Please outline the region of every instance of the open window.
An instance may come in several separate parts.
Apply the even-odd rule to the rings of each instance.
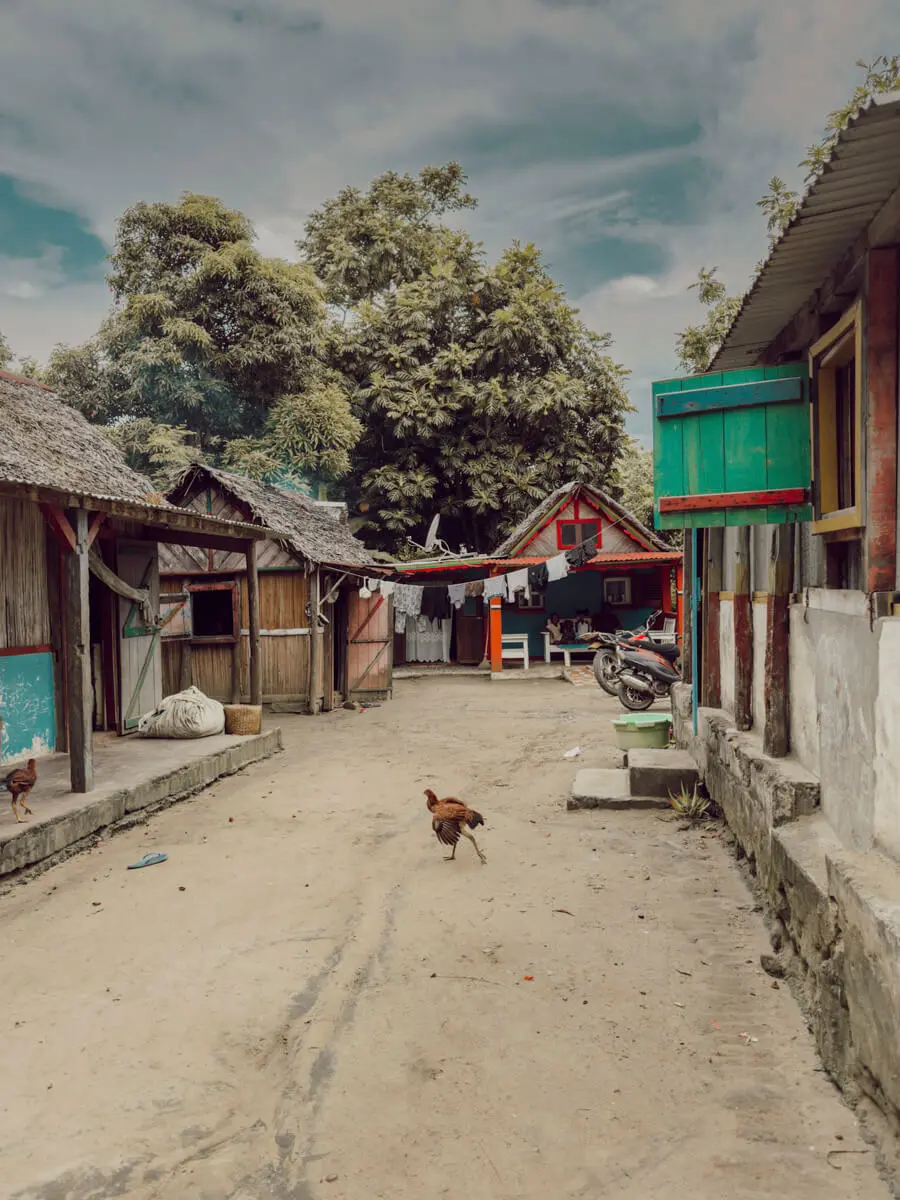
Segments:
[[[596,520],[583,521],[573,520],[562,520],[557,522],[557,543],[560,550],[572,549],[593,538],[600,539],[600,522]]]
[[[545,609],[545,593],[541,591],[526,591],[517,595],[517,607],[519,611],[536,611],[543,612]]]
[[[190,595],[190,619],[192,641],[221,642],[235,642],[240,634],[239,614],[239,594],[236,581],[216,582],[218,583],[192,585],[188,590]]]
[[[862,527],[862,327],[860,308],[858,301],[810,350],[810,368],[813,400],[812,415],[814,494],[814,534],[851,534]]]

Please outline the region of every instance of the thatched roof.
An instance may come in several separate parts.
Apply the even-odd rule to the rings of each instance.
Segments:
[[[5,432],[0,444],[0,481],[50,489],[107,500],[124,500],[140,504],[159,503],[160,499],[151,481],[129,468],[122,455],[103,432],[91,425],[81,413],[61,400],[53,391],[45,386],[6,372],[0,372],[0,427]]]
[[[534,508],[515,528],[494,551],[495,557],[511,557],[529,533],[537,530],[554,510],[580,489],[587,499],[594,499],[596,504],[612,512],[625,530],[633,530],[655,550],[670,551],[671,547],[654,532],[645,526],[603,490],[593,485],[572,481],[555,490]]]
[[[167,496],[170,502],[177,505],[183,504],[196,484],[216,483],[248,510],[252,519],[270,529],[289,550],[313,563],[349,566],[375,566],[365,547],[336,517],[301,494],[203,464],[197,464],[185,470]]]

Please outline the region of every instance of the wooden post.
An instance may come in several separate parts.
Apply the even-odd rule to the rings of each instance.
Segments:
[[[320,581],[319,570],[315,567],[310,579],[310,648],[309,691],[308,704],[310,713],[317,716],[320,712],[323,688],[323,644],[320,617]]]
[[[673,615],[672,592],[671,567],[667,565],[661,568],[662,611],[665,617]]]
[[[491,673],[496,674],[502,672],[502,599],[498,597],[491,597],[489,601],[489,629]]]
[[[694,573],[692,553],[692,531],[685,530],[682,575],[682,678],[685,683],[692,684],[692,670],[693,658],[691,640],[691,623],[690,619],[685,620],[685,613],[690,613]]]
[[[66,595],[66,665],[68,684],[68,733],[71,791],[83,795],[93,789],[92,733],[93,729],[93,706],[90,651],[88,536],[88,513],[84,510],[77,510],[74,515],[75,546],[65,557]]]
[[[51,641],[53,653],[55,735],[55,751],[64,753],[68,748],[67,734],[67,696],[64,623],[65,615],[63,553],[56,536],[46,537],[45,549]]]
[[[249,649],[250,703],[259,706],[262,702],[261,647],[260,624],[259,587],[257,560],[257,541],[252,541],[247,544],[246,554],[248,598]]]
[[[685,634],[684,611],[684,564],[683,560],[676,566],[675,575],[676,599],[676,636],[680,641],[682,652],[682,666],[684,666],[684,638]]]
[[[735,554],[734,596],[733,605],[735,664],[734,692],[735,698],[735,724],[737,729],[743,731],[750,730],[752,723],[753,658],[753,620],[750,572],[750,549],[751,531],[749,525],[737,528],[737,544]]]
[[[242,697],[242,655],[243,637],[239,630],[237,638],[232,648],[231,677],[231,704],[240,704]]]
[[[704,705],[713,708],[721,708],[720,598],[722,575],[722,560],[724,545],[724,528],[708,528],[704,541],[705,557],[705,584],[704,595],[705,605],[704,622],[705,646],[703,658],[704,680]]]
[[[784,757],[789,751],[789,602],[793,576],[794,524],[774,525],[769,565],[765,674],[765,713],[763,747],[765,753],[773,757]]]
[[[866,564],[868,592],[894,592],[897,578],[896,551],[897,497],[898,306],[900,279],[900,248],[892,246],[869,249],[867,266],[866,331],[867,429],[866,438]]]

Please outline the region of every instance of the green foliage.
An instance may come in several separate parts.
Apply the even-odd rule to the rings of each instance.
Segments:
[[[547,493],[571,478],[602,482],[615,457],[628,404],[623,385],[626,372],[607,355],[609,339],[589,332],[545,270],[535,247],[514,243],[492,267],[467,235],[443,227],[423,228],[430,204],[424,183],[423,196],[408,229],[412,245],[405,252],[396,248],[384,261],[380,248],[358,276],[385,286],[356,305],[348,315],[334,344],[334,362],[350,385],[354,412],[363,429],[347,486],[367,520],[366,536],[376,544],[399,551],[409,535],[424,528],[434,513],[442,514],[442,536],[471,548],[488,549]],[[463,181],[455,172],[440,195],[458,197]],[[386,222],[396,233],[391,196]],[[352,242],[356,209],[350,209],[351,235],[339,243]],[[322,228],[319,215],[313,215],[311,229]],[[440,178],[439,171],[428,171],[420,179]],[[403,264],[393,275],[391,263]]]
[[[810,183],[820,174],[826,164],[843,129],[873,97],[897,90],[900,85],[900,55],[881,55],[869,63],[858,59],[855,65],[865,72],[863,81],[858,84],[849,100],[844,106],[829,113],[825,125],[825,133],[819,142],[807,147],[806,156],[799,164],[807,169],[805,182]]]
[[[653,454],[637,440],[624,435],[611,479],[614,492],[624,507],[644,524],[653,528],[654,486]]]
[[[690,792],[683,784],[677,795],[669,791],[669,800],[671,808],[680,817],[693,822],[708,819],[712,816],[711,801],[701,795],[696,784],[695,784]]]
[[[13,360],[14,356],[7,340],[0,330],[0,370],[5,370]]]
[[[167,490],[177,474],[199,458],[195,438],[188,429],[154,421],[148,418],[126,418],[112,425],[103,426],[104,432],[123,454],[132,468],[148,476],[157,483],[161,491]]]
[[[799,206],[799,197],[797,193],[789,189],[783,180],[774,175],[769,182],[769,191],[757,201],[757,205],[766,215],[770,245],[774,244],[793,218]]]
[[[708,371],[711,362],[733,321],[741,302],[740,297],[728,297],[725,285],[716,277],[717,267],[700,269],[697,280],[688,290],[697,290],[699,301],[708,309],[706,321],[694,326],[689,326],[678,335],[676,349],[680,366],[687,374],[702,374]]]

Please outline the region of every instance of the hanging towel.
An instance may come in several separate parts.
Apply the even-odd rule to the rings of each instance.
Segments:
[[[377,578],[366,578],[365,585],[371,593],[375,593],[382,587],[382,583],[381,579],[376,577]]]
[[[548,583],[556,582],[566,577],[569,572],[569,563],[565,553],[562,553],[548,560],[545,565],[547,572]]]
[[[485,601],[495,597],[501,597],[505,598],[507,594],[506,580],[506,576],[498,576],[485,579],[483,594]]]
[[[512,572],[506,576],[507,586],[507,594],[510,601],[514,600],[517,592],[528,592],[528,570],[526,568]]]
[[[463,607],[465,603],[467,585],[464,583],[460,584],[453,584],[448,586],[448,595],[450,603],[454,608],[458,609]]]
[[[393,596],[395,591],[396,587],[395,582],[386,581],[381,581],[380,586],[381,594],[387,598]]]
[[[425,587],[421,603],[421,614],[433,620],[441,621],[450,617],[451,613],[451,607],[446,587],[435,587]]]
[[[529,590],[534,591],[544,591],[548,582],[548,571],[546,563],[542,563],[528,567],[528,580]]]
[[[480,579],[469,582],[465,584],[465,593],[467,597],[479,597],[484,595],[484,580]]]

